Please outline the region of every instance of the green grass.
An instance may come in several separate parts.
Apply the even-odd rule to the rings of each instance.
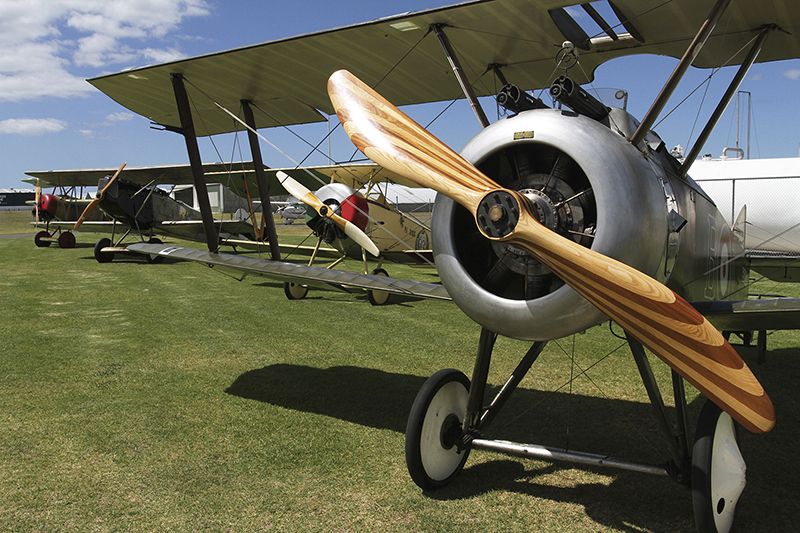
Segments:
[[[76,249],[35,248],[30,237],[0,239],[0,337],[2,344],[0,372],[0,531],[442,531],[613,531],[692,532],[691,495],[671,480],[606,469],[586,469],[473,451],[463,473],[447,488],[427,494],[417,489],[406,472],[403,451],[405,421],[415,394],[429,374],[448,366],[471,372],[479,331],[452,303],[406,299],[380,309],[370,306],[364,295],[312,289],[306,301],[286,301],[280,284],[256,276],[240,282],[197,264],[170,262],[155,266],[131,257],[100,265],[91,256],[95,236],[80,234]],[[549,345],[493,427],[495,437],[560,446],[657,463],[667,456],[629,352],[604,326]],[[741,446],[748,463],[748,485],[740,505],[740,532],[794,530],[798,464],[794,450],[799,435],[796,378],[800,373],[799,336],[791,331],[771,334],[766,364],[756,366],[754,347],[739,350],[771,395],[778,413],[777,427],[764,437],[742,432]],[[523,342],[499,339],[489,382],[500,386],[528,346]],[[435,272],[388,264],[389,274],[436,281]],[[583,369],[603,359],[568,389],[574,340],[575,363]],[[761,292],[798,291],[793,285],[775,285]],[[653,361],[661,382],[668,382],[665,366]],[[692,413],[698,412],[702,400],[690,391]],[[1,233],[30,233],[6,229],[8,218],[0,214]]]
[[[29,224],[34,220],[30,210],[22,211],[0,211],[0,235],[26,234],[33,233],[37,231],[34,226]]]

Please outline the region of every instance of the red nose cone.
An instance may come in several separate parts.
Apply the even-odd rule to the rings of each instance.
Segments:
[[[58,200],[56,196],[51,194],[42,194],[40,201],[40,209],[48,213],[53,216],[55,216],[57,211]]]
[[[360,229],[364,231],[368,222],[368,204],[366,199],[355,194],[348,197],[341,205],[341,216],[355,225]]]

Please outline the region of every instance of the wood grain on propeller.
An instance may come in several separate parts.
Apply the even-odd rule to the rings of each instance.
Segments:
[[[485,236],[526,249],[578,292],[748,429],[760,433],[769,431],[775,424],[774,407],[761,385],[741,358],[716,329],[686,301],[659,282],[631,267],[586,248],[543,227],[531,212],[529,200],[515,191],[505,190],[346,70],[332,74],[328,84],[329,95],[346,132],[357,147],[373,161],[416,182],[421,186],[432,188],[456,201],[477,217],[479,207],[487,195],[500,191],[512,196],[519,211],[518,218],[509,233],[498,237]]]
[[[110,179],[103,189],[98,191],[95,198],[89,203],[74,225],[73,230],[77,230],[88,218],[94,211],[99,204],[103,200],[106,191],[120,174],[126,165],[126,163],[123,163]]]

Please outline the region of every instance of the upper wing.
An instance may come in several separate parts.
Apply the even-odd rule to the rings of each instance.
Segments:
[[[449,295],[442,285],[409,280],[401,280],[383,276],[369,275],[319,267],[220,253],[211,253],[193,249],[153,244],[139,243],[126,247],[130,251],[147,255],[158,255],[203,263],[210,266],[237,270],[244,273],[271,277],[276,279],[320,286],[331,285],[383,291],[419,297],[450,300]]]
[[[310,189],[317,189],[322,185],[336,181],[344,183],[356,190],[371,181],[390,182],[410,187],[417,187],[414,183],[375,164],[359,164],[327,165],[285,169],[265,169],[268,188],[272,194],[285,194],[284,190],[276,176],[279,171],[285,172]],[[98,180],[117,171],[110,168],[88,169],[33,171],[25,172],[33,178],[26,178],[21,181],[46,187],[97,186]],[[193,184],[192,171],[190,165],[169,165],[163,166],[125,167],[122,175],[127,180],[140,185],[157,184],[168,184],[189,185]],[[235,190],[241,191],[242,180],[246,180],[248,188],[255,197],[258,187],[252,162],[204,164],[203,171],[207,182],[221,183]]]
[[[170,74],[181,74],[196,97],[194,102],[203,120],[195,122],[196,133],[201,136],[241,130],[215,102],[235,112],[246,99],[255,107],[257,128],[322,121],[334,112],[326,92],[326,80],[335,70],[348,69],[397,105],[452,100],[462,94],[436,36],[428,30],[434,25],[442,25],[478,97],[496,94],[498,87],[488,70],[496,64],[508,80],[526,90],[548,86],[556,68],[554,59],[565,38],[587,49],[580,54],[581,67],[569,72],[579,84],[590,81],[597,66],[618,56],[648,53],[681,57],[717,0],[614,0],[612,5],[623,27],[616,25],[614,37],[604,34],[583,41],[578,21],[587,19],[575,0],[475,0],[453,6],[403,14],[374,21],[89,79],[90,83],[127,108],[165,126],[180,127]],[[758,57],[758,62],[800,57],[800,12],[792,0],[740,0],[732,3],[693,62],[696,67],[711,67],[740,62],[754,31],[765,25],[777,25],[783,30],[772,33]]]

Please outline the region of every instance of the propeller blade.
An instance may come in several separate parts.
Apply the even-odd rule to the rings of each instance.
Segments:
[[[774,406],[761,385],[741,358],[716,329],[686,301],[659,282],[629,266],[584,247],[543,227],[531,212],[529,201],[515,191],[503,189],[357,78],[345,70],[332,74],[328,84],[329,95],[346,132],[357,147],[373,161],[418,183],[448,196],[475,214],[477,224],[487,238],[513,244],[528,251],[662,360],[749,430],[758,433],[768,432],[775,424]]]
[[[115,173],[103,189],[97,193],[95,198],[87,206],[74,225],[73,230],[77,230],[82,224],[95,210],[104,197],[105,192],[118,176],[126,165],[124,162]]]
[[[286,190],[293,196],[297,198],[304,203],[314,208],[322,217],[331,219],[337,226],[344,230],[345,234],[377,258],[380,252],[372,240],[356,225],[338,215],[318,198],[314,193],[282,171],[278,171],[276,175],[278,179]]]

